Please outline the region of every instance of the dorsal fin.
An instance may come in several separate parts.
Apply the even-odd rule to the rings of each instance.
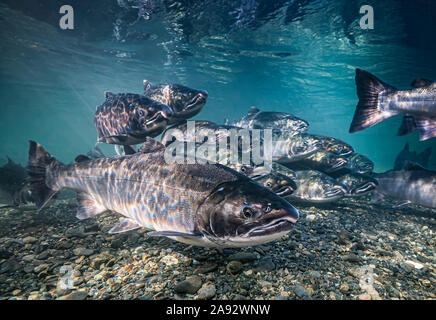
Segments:
[[[255,114],[261,111],[256,107],[253,106],[249,109],[248,114]]]
[[[144,88],[144,92],[145,92],[150,89],[152,85],[149,81],[144,79],[143,82]]]
[[[135,149],[129,145],[125,145],[123,146],[124,150],[124,154],[127,155],[131,155],[136,153]]]
[[[87,161],[91,160],[91,158],[85,155],[79,155],[75,158],[75,162],[78,163],[85,161]]]
[[[165,146],[160,142],[152,138],[148,137],[147,138],[143,145],[139,148],[138,152],[143,153],[150,153],[155,152],[160,150],[165,149]]]
[[[413,162],[407,161],[404,166],[404,169],[402,169],[408,171],[423,170],[427,170],[418,164]]]
[[[115,94],[109,91],[105,91],[104,94],[105,98],[108,99],[112,98],[116,95]]]
[[[417,88],[422,88],[430,85],[434,83],[435,82],[424,78],[416,78],[411,84],[412,87]]]

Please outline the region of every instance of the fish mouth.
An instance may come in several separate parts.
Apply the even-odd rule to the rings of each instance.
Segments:
[[[364,184],[357,187],[352,190],[351,190],[350,194],[353,195],[362,195],[369,192],[374,190],[377,186],[376,183],[372,182],[366,182],[368,183],[364,183]]]
[[[205,104],[206,100],[207,100],[208,94],[206,91],[201,91],[203,92],[198,93],[186,106],[184,111],[191,111],[192,109],[196,109],[196,107],[200,107]]]
[[[281,197],[285,197],[292,194],[296,189],[296,186],[295,188],[292,186],[286,186],[278,188],[277,190],[273,190],[277,195]]]
[[[325,193],[325,197],[328,198],[332,198],[344,196],[346,194],[346,190],[344,188],[337,186],[339,187],[335,187]]]
[[[289,231],[292,229],[296,222],[296,220],[294,219],[280,218],[282,219],[277,219],[265,225],[260,226],[252,229],[244,236],[249,237],[268,235]]]
[[[160,111],[155,113],[157,114],[155,114],[145,122],[145,127],[150,127],[156,124],[157,123],[165,122],[165,123],[173,116],[173,112],[168,110],[164,110]]]
[[[244,236],[245,237],[263,236],[281,233],[290,231],[297,222],[299,217],[299,213],[297,209],[290,205],[286,209],[282,209],[278,210],[274,213],[268,214],[273,216],[270,218],[263,219],[263,224],[255,227],[249,230]]]
[[[338,159],[332,166],[331,165],[330,171],[337,170],[341,168],[342,168],[348,164],[348,160],[343,158]]]

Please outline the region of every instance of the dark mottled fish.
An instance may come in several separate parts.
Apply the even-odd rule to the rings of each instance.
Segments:
[[[111,229],[111,233],[123,232],[143,227],[152,230],[148,235],[155,236],[165,236],[185,243],[203,246],[228,247],[240,247],[251,246],[275,240],[290,231],[298,218],[298,212],[294,207],[271,191],[233,170],[218,164],[168,164],[165,160],[165,147],[149,137],[137,154],[92,160],[83,159],[79,163],[68,165],[62,164],[35,142],[30,141],[29,158],[29,172],[32,189],[36,197],[38,208],[42,208],[53,195],[63,188],[70,188],[77,191],[78,208],[77,217],[81,219],[89,218],[108,210],[120,213],[124,216],[120,223]]]
[[[418,165],[409,162],[403,170],[396,171],[394,170],[388,171],[384,173],[375,173],[372,175],[378,182],[378,186],[374,195],[374,200],[378,200],[385,197],[395,200],[402,204],[412,203],[432,208],[436,208],[436,172],[422,168]]]
[[[280,112],[262,111],[255,107],[252,107],[244,117],[237,121],[231,124],[240,128],[252,129],[275,129],[296,132],[303,132],[307,131],[309,124],[308,122],[293,115],[292,114]]]
[[[138,144],[144,142],[147,137],[154,137],[162,133],[168,123],[169,119],[173,116],[173,112],[171,108],[163,104],[141,95],[128,93],[114,94],[107,91],[105,94],[106,100],[102,105],[98,106],[95,114],[94,123],[98,133],[98,141],[111,144],[130,145]]]
[[[289,168],[297,170],[312,169],[324,172],[329,173],[340,170],[348,165],[348,159],[344,157],[339,156],[331,152],[319,151],[299,161],[286,164]]]
[[[418,164],[424,167],[428,167],[428,165],[429,159],[432,153],[432,147],[427,148],[423,152],[419,154],[415,151],[410,151],[409,145],[407,142],[404,148],[397,156],[394,163],[394,170],[398,171],[399,170],[403,169],[407,163],[408,162],[410,162]]]
[[[345,196],[346,190],[344,186],[336,181],[335,179],[321,172],[314,170],[296,170],[298,187],[296,191],[284,198],[290,201],[292,201],[317,204],[334,202]]]
[[[144,95],[152,99],[170,107],[173,111],[173,113],[169,120],[169,124],[179,123],[196,115],[200,112],[206,103],[208,95],[207,91],[193,89],[177,84],[168,84],[168,83],[153,85],[148,81],[144,79]]]
[[[299,133],[295,134],[288,131],[273,130],[273,149],[272,160],[285,164],[301,161],[317,153],[322,147],[322,141],[315,136],[304,133]]]
[[[420,140],[425,140],[436,136],[436,83],[427,83],[424,81],[418,81],[414,82],[414,86],[421,86],[410,90],[401,91],[383,82],[371,74],[363,70],[356,69],[356,79],[357,93],[359,100],[350,128],[350,133],[357,132],[372,126],[386,119],[399,114],[405,114],[406,116],[399,131],[400,136],[416,129],[420,130]]]
[[[374,163],[367,157],[361,154],[357,153],[354,153],[347,157],[347,163],[346,167],[351,170],[358,173],[363,174],[367,174],[373,172],[374,167]]]
[[[349,155],[353,153],[354,151],[353,147],[350,145],[338,139],[331,137],[324,136],[318,135],[311,135],[314,137],[318,138],[321,142],[321,149],[325,151],[325,152],[329,152],[341,157],[344,157]]]
[[[369,193],[375,190],[378,184],[377,180],[368,175],[365,175],[345,169],[337,172],[332,173],[331,176],[336,179],[336,181],[344,186],[346,191],[345,197],[355,197],[364,195]]]
[[[13,207],[24,210],[28,209],[31,210],[35,209],[35,205],[33,196],[28,184],[28,177],[26,169],[22,166],[14,162],[8,157],[8,162],[4,166],[0,167],[0,207]]]

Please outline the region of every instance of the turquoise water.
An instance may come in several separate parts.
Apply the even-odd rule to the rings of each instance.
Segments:
[[[61,30],[58,26],[60,1],[0,1],[0,162],[8,156],[18,162],[27,163],[28,139],[37,140],[61,161],[71,162],[77,154],[85,153],[94,146],[97,137],[93,122],[95,108],[104,101],[103,91],[142,93],[142,79],[154,82],[173,82],[208,91],[209,97],[205,109],[193,119],[203,119],[221,123],[225,118],[238,119],[253,105],[263,110],[282,111],[292,113],[310,122],[309,132],[336,137],[353,145],[357,152],[364,154],[375,162],[377,172],[392,168],[395,157],[408,141],[412,150],[421,151],[430,146],[436,146],[436,139],[419,142],[417,133],[401,137],[395,136],[402,118],[395,117],[359,133],[349,134],[348,130],[357,101],[354,79],[355,68],[365,69],[392,85],[405,90],[417,76],[436,80],[435,43],[434,39],[436,4],[431,1],[255,1],[93,1],[87,4],[83,1],[69,1],[75,10],[75,30]],[[373,5],[375,14],[375,30],[362,30],[359,26],[359,7],[364,4]],[[101,146],[105,153],[113,154],[113,146]],[[430,160],[431,167],[436,168],[436,151]]]

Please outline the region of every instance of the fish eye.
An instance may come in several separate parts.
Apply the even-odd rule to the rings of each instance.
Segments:
[[[139,110],[138,111],[138,115],[142,117],[145,116],[145,112],[141,109]]]
[[[246,171],[247,173],[247,167],[246,166],[242,166],[241,168],[241,172],[245,173]]]
[[[265,185],[267,186],[265,187],[271,188],[272,187],[272,183],[269,181],[268,182],[267,181]]]
[[[267,213],[268,213],[272,211],[271,205],[269,204],[267,204],[264,209],[264,212]]]
[[[248,206],[244,206],[241,213],[242,213],[243,217],[248,218],[252,218],[254,215],[254,211]]]

